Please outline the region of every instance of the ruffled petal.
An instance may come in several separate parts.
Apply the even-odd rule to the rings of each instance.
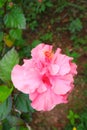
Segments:
[[[71,68],[70,67],[69,60],[70,60],[67,56],[63,55],[60,55],[60,59],[61,58],[59,62],[60,66],[60,68],[59,72],[61,75],[65,75],[65,74],[69,73]]]
[[[40,43],[37,47],[33,48],[31,52],[32,58],[37,59],[38,56],[38,60],[42,60],[42,62],[45,58],[45,52],[48,51],[52,51],[52,46],[51,45],[47,45],[43,43],[41,45]]]
[[[56,64],[51,64],[49,67],[50,74],[52,75],[56,75],[57,74],[59,70],[59,66]]]
[[[34,67],[33,60],[31,59],[25,59],[23,60],[24,64],[21,66],[25,67],[25,70],[29,70],[30,68]]]
[[[70,57],[69,57],[65,55],[61,54],[58,52],[58,56],[57,53],[56,51],[56,56],[54,62],[55,64],[59,65],[59,69],[60,67],[59,72],[60,75],[64,75],[68,73],[69,73],[71,68],[70,67],[69,60],[70,62]]]
[[[74,62],[73,64],[70,60],[71,71],[72,75],[76,75],[77,73],[77,69],[76,71],[77,67],[77,66]]]
[[[54,79],[53,84],[53,88],[52,86],[53,91],[57,94],[61,94],[59,95],[65,94],[71,90],[72,88],[71,83],[73,83],[73,79],[72,75],[68,74],[70,75],[67,75],[63,77],[61,77]]]
[[[54,93],[50,90],[47,90],[46,92],[39,94],[36,95],[38,96],[34,95],[37,97],[32,99],[34,99],[31,104],[31,106],[35,109],[39,111],[49,111],[53,109],[56,105],[57,104],[63,103],[67,103],[67,96],[66,95],[62,96],[58,95]],[[30,98],[31,96],[33,94],[30,94]]]
[[[21,91],[22,90],[22,92],[28,93],[27,87],[25,87],[27,89],[23,91],[22,89],[24,88],[25,84],[24,82],[26,79],[24,69],[24,67],[19,66],[21,65],[16,65],[13,69],[11,74],[11,78],[13,83],[15,87],[16,88]]]
[[[11,78],[13,83],[15,87],[16,88],[21,91],[25,93],[29,93],[35,91],[36,88],[38,88],[41,80],[40,79],[39,73],[32,68],[31,69],[26,71],[25,66],[16,65],[13,69],[12,71]]]
[[[47,89],[46,84],[42,83],[39,85],[39,88],[37,90],[38,93],[42,93],[46,91]]]

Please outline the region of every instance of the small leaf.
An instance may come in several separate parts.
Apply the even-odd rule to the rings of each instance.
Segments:
[[[7,119],[5,118],[3,121],[3,130],[10,130],[11,127]]]
[[[46,8],[47,7],[43,4],[41,7],[41,11],[44,12]]]
[[[69,114],[67,117],[69,119],[71,119],[74,115],[73,111],[71,110],[70,109]]]
[[[9,123],[12,127],[15,126],[17,126],[24,125],[24,121],[20,118],[12,115],[9,115],[7,118],[7,119]]]
[[[75,119],[73,118],[71,118],[71,124],[74,125],[75,125]]]
[[[20,126],[19,130],[32,130],[28,128],[23,126]]]
[[[48,7],[52,7],[54,5],[50,2],[47,2],[46,6]]]
[[[21,38],[22,32],[20,29],[12,29],[12,31],[11,29],[9,33],[11,38],[16,39],[17,39],[17,40]]]
[[[13,127],[9,130],[16,130],[16,127]]]
[[[83,123],[82,123],[78,124],[78,125],[76,130],[86,130],[86,129]]]
[[[13,43],[14,45],[14,40],[13,40],[8,36],[10,35],[5,35],[3,41],[4,39],[5,44],[9,47],[12,47]]]
[[[26,21],[24,15],[19,7],[16,7],[12,8],[12,9],[9,13],[5,15],[4,20],[4,24],[5,22],[6,27],[12,28],[25,29],[26,25]]]
[[[79,115],[75,114],[74,117],[76,119],[80,118],[79,117]]]
[[[10,113],[12,106],[12,102],[11,98],[8,98],[6,101],[0,104],[0,121],[6,118],[9,113]]]
[[[69,26],[69,30],[72,34],[73,33],[81,31],[82,27],[83,28],[81,20],[78,18],[77,17],[74,21],[73,19]]]
[[[31,108],[30,103],[29,96],[26,94],[21,93],[17,95],[15,99],[15,105],[16,109],[17,109],[23,112],[30,112],[28,111],[33,112],[34,111],[32,107]]]
[[[0,61],[0,79],[4,81],[4,82],[8,82],[11,81],[11,73],[12,69],[15,65],[19,63],[19,59],[18,54],[14,48],[12,48],[9,52],[8,51]]]
[[[3,85],[1,86],[0,87],[0,103],[5,101],[11,93],[13,89],[13,87],[11,88],[6,87],[8,86]]]

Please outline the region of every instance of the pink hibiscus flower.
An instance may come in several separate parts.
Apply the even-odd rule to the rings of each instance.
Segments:
[[[39,44],[38,46],[33,49],[32,48],[31,54],[32,58],[30,59],[24,60],[24,64],[20,66],[21,65],[18,65],[14,66],[13,70],[11,75],[12,81],[15,87],[16,88],[20,91],[24,93],[29,94],[29,97],[32,102],[31,105],[33,108],[39,111],[48,111],[52,109],[58,104],[63,103],[67,103],[67,98],[69,94],[72,90],[74,86],[73,83],[74,81],[73,76],[77,74],[76,68],[77,68],[76,64],[74,63],[72,63],[73,58],[65,55],[63,54],[61,54],[61,50],[59,47],[54,54],[52,47],[51,45],[43,44]]]

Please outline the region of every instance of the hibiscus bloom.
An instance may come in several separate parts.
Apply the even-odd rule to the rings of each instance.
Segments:
[[[61,53],[61,49],[59,48],[58,47],[54,54],[52,47],[51,45],[43,44],[44,43],[40,44],[33,49],[32,48],[31,54],[32,58],[30,59],[24,59],[24,64],[22,65],[15,65],[12,71],[11,77],[12,79],[12,81],[15,87],[16,88],[20,91],[24,93],[29,94],[29,97],[32,102],[31,105],[33,108],[39,111],[49,111],[54,108],[57,104],[63,103],[67,103],[67,98],[69,94],[72,90],[74,86],[73,84],[74,80],[73,78],[77,73],[76,69],[77,67],[75,63],[72,63],[73,58],[65,55]]]

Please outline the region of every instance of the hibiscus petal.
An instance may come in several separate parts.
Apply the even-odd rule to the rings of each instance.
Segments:
[[[39,60],[44,61],[45,59],[45,51],[51,51],[52,50],[52,46],[51,45],[47,45],[43,43],[40,44],[36,47],[32,49],[31,53],[32,57],[33,58],[37,59],[37,56],[39,61],[41,61]]]
[[[54,84],[52,88],[53,90],[56,94],[61,94],[59,95],[65,94],[71,90],[71,84],[70,86],[71,82],[72,81],[68,81],[60,79],[56,79],[54,82]]]
[[[31,106],[35,109],[39,111],[49,111],[53,109],[56,105],[56,104],[65,103],[67,102],[66,97],[67,96],[61,96],[54,93],[50,90],[49,90],[45,92],[37,95],[36,99],[35,97],[31,104]],[[32,95],[31,93],[30,95]]]
[[[49,68],[49,70],[51,74],[52,75],[56,75],[57,74],[59,70],[59,66],[56,64],[51,64]]]
[[[70,67],[69,60],[70,60],[67,56],[63,55],[62,56],[62,57],[60,61],[58,62],[62,65],[60,65],[61,67],[60,68],[60,72],[58,72],[62,75],[66,75],[65,74],[69,73],[71,68]]]
[[[57,56],[55,59],[55,64],[59,65],[60,69],[59,68],[59,73],[60,75],[64,75],[68,73],[69,73],[71,68],[70,67],[69,60],[70,62],[70,57],[69,57],[65,55],[57,53],[59,54],[55,56]]]
[[[39,93],[45,92],[47,89],[46,85],[43,83],[42,82],[37,90]]]
[[[24,66],[26,70],[28,70],[33,67],[33,60],[31,59],[27,60],[29,59],[25,59],[23,60],[24,64],[21,66]]]
[[[22,87],[23,89],[25,85],[24,81],[26,80],[25,75],[24,68],[19,65],[17,65],[13,68],[12,72],[11,77],[13,83],[17,89],[21,91]],[[26,91],[25,89],[24,92],[27,93],[28,91],[29,90]],[[26,88],[26,87],[25,86],[25,88]],[[23,92],[23,91],[22,90],[22,92]]]
[[[38,94],[37,89],[36,91],[30,94],[29,93],[29,98],[31,101],[35,100],[36,97],[37,99]]]
[[[51,62],[52,64],[56,64],[57,62],[58,57],[61,51],[60,47],[59,49],[58,47],[53,57]]]
[[[16,88],[21,91],[25,93],[29,93],[35,91],[35,89],[39,86],[40,82],[40,78],[38,72],[37,72],[31,68],[31,70],[30,71],[26,71],[24,66],[16,65],[13,69],[12,71],[11,78],[15,87]]]
[[[71,72],[73,75],[77,74],[76,68],[77,70],[77,66],[74,62],[73,64],[70,60]]]

